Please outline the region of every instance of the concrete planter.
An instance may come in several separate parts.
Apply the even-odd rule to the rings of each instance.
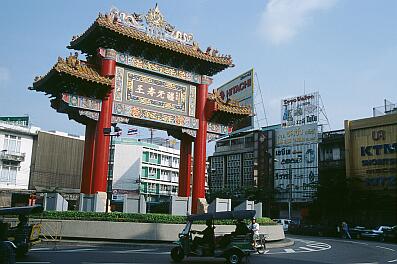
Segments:
[[[161,241],[168,242],[178,240],[178,235],[182,230],[185,225],[181,224],[140,223],[120,222],[94,221],[64,220],[54,220],[42,219],[42,232],[45,237],[79,238],[90,239],[109,239],[126,240]],[[283,230],[281,225],[273,225],[269,226],[260,226],[260,233],[267,234],[267,240],[270,241],[280,240],[285,238]],[[215,231],[216,235],[219,235],[232,232],[235,228],[233,225],[217,225]],[[203,230],[206,225],[194,225],[192,229],[199,230]]]

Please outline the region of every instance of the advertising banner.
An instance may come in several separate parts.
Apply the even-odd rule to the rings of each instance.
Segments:
[[[223,85],[217,89],[220,93],[220,95],[223,101],[226,102],[230,100],[236,101],[242,106],[250,106],[253,110],[254,108],[254,71],[255,70],[251,69]],[[233,131],[241,130],[245,130],[253,128],[253,117],[247,117],[241,121],[233,127]]]
[[[290,200],[296,202],[310,201],[315,193],[317,188],[318,180],[318,128],[316,124],[305,125],[276,129],[275,159],[274,168],[275,168],[274,179],[274,188],[276,192],[276,201],[283,202]]]
[[[20,117],[0,117],[0,122],[9,124],[18,126],[27,127],[29,124],[29,117],[27,116],[22,116]]]
[[[308,124],[317,124],[319,119],[319,92],[314,92],[316,93],[307,94],[281,100],[281,123],[282,127],[286,127],[297,126]]]
[[[314,143],[318,143],[318,128],[317,124],[310,124],[308,125],[298,126],[285,128],[276,130],[276,141],[275,143],[278,147],[295,145],[300,144]]]

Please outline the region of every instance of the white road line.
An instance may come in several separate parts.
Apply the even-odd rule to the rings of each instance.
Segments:
[[[356,244],[365,245],[369,245],[366,243],[353,241],[343,240],[330,239],[326,239],[324,240],[338,242],[349,243]]]
[[[86,249],[82,248],[84,249],[77,249],[61,250],[57,250],[52,252],[63,252],[61,253],[68,252],[66,253],[71,252],[79,252],[92,251],[99,250],[96,248],[84,248]]]
[[[388,261],[389,263],[396,262],[397,262],[397,259],[392,260]]]
[[[158,249],[132,249],[134,250],[130,250],[116,251],[112,251],[112,253],[119,253],[123,254],[128,253],[134,253],[145,252],[149,252],[158,251]]]
[[[375,246],[378,248],[380,248],[392,251],[397,251],[395,250],[390,248],[379,246]]]
[[[305,246],[309,247],[319,249],[321,250],[329,248],[329,245],[325,244],[309,244]]]
[[[47,250],[51,250],[54,248],[33,248],[29,250],[32,251],[42,251]]]
[[[15,262],[18,264],[47,264],[52,262]]]
[[[299,247],[299,248],[304,250],[307,251],[320,251],[315,249],[304,247]]]
[[[362,262],[360,263],[351,263],[354,264],[379,264],[379,262]]]
[[[295,253],[296,251],[292,249],[288,248],[283,250],[287,253]]]

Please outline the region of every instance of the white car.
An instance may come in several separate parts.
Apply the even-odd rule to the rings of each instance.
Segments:
[[[289,224],[293,223],[293,221],[288,219],[274,219],[272,220],[278,224],[282,225],[283,227],[284,232],[287,232],[288,230],[288,228]]]

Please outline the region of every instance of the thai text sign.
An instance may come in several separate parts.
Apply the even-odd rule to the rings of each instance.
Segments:
[[[290,199],[297,201],[306,201],[311,199],[316,191],[318,180],[318,130],[316,123],[307,125],[276,129],[275,158],[275,168],[274,187],[277,193],[276,198],[279,201],[284,201]]]
[[[281,123],[282,127],[286,127],[297,126],[308,124],[317,124],[319,119],[319,96],[318,91],[314,93],[308,94],[285,99],[281,100]]]
[[[276,140],[275,144],[279,147],[284,146],[288,146],[300,144],[314,143],[318,143],[318,128],[317,124],[309,124],[309,125],[279,129],[276,132]]]
[[[310,144],[303,144],[294,146],[284,147],[275,147],[275,156],[277,160],[275,163],[275,169],[296,168],[313,167],[317,167],[318,162],[317,157],[317,143],[312,143]]]
[[[18,126],[27,127],[29,124],[29,117],[27,116],[23,116],[21,117],[0,117],[0,122],[9,124]]]

